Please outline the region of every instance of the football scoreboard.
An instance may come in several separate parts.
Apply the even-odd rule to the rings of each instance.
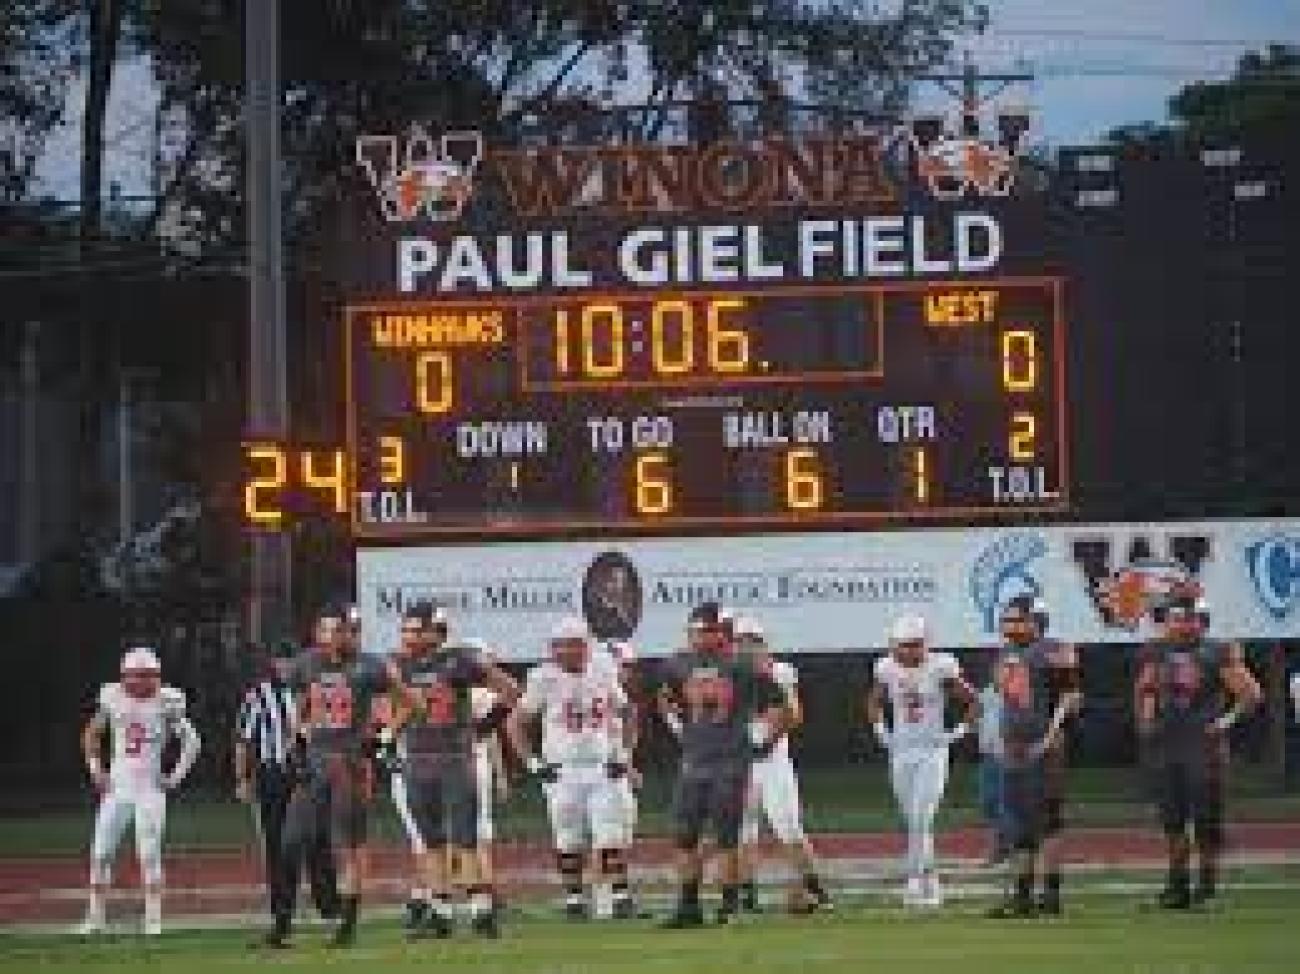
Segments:
[[[278,528],[314,503],[346,517],[359,541],[386,541],[730,533],[863,527],[890,522],[1007,520],[1069,509],[1066,283],[1041,258],[1037,204],[1007,199],[913,200],[889,188],[883,169],[865,190],[842,200],[810,199],[810,176],[803,190],[777,168],[764,187],[792,198],[745,202],[706,200],[651,219],[588,206],[592,185],[578,186],[568,214],[554,187],[546,191],[554,213],[522,206],[518,157],[499,161],[498,209],[514,202],[519,218],[421,219],[418,168],[394,165],[392,207],[360,217],[350,236],[358,254],[342,320],[346,441],[320,450],[263,441],[246,443],[245,513],[251,523]],[[490,191],[489,159],[480,168],[446,159],[459,207]],[[853,161],[859,190],[869,147],[824,158]],[[737,154],[727,171],[782,163]]]

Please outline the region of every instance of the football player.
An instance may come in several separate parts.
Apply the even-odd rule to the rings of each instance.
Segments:
[[[798,781],[789,748],[789,734],[783,733],[767,742],[769,753],[757,757],[753,763],[741,837],[742,908],[751,911],[758,910],[757,891],[753,876],[753,857],[764,820],[774,834],[801,883],[795,899],[808,912],[831,907],[830,898],[822,883],[814,850],[803,828]],[[758,667],[766,667],[785,698],[791,729],[802,723],[802,709],[798,692],[798,673],[792,664],[771,658],[763,629],[756,621],[739,616],[733,623],[738,652],[753,658]],[[761,724],[751,728],[757,740],[762,740],[765,729]]]
[[[897,618],[888,632],[890,651],[875,661],[874,680],[867,699],[867,717],[878,740],[889,752],[891,784],[907,830],[905,905],[935,907],[943,901],[935,860],[934,821],[947,783],[950,746],[968,734],[977,712],[976,696],[963,677],[957,659],[949,653],[930,651],[926,621],[918,616],[910,615]],[[945,727],[945,708],[950,697],[964,709],[963,718],[952,730]],[[886,702],[892,719],[886,721]]]
[[[295,849],[307,847],[325,831],[336,853],[341,897],[340,917],[330,944],[344,948],[355,941],[359,900],[367,868],[366,841],[369,807],[374,791],[374,706],[377,696],[389,692],[404,694],[401,676],[391,660],[360,652],[354,613],[343,607],[326,607],[317,614],[313,649],[297,658],[287,680],[298,698],[297,733],[301,740],[299,780],[287,814],[285,845]],[[292,917],[281,911],[264,943],[271,947],[286,947],[291,931]]]
[[[700,927],[704,922],[700,893],[704,863],[702,841],[706,829],[712,829],[721,858],[722,903],[716,921],[727,924],[740,908],[739,838],[754,757],[767,755],[774,741],[790,729],[791,717],[786,699],[766,668],[759,668],[752,657],[737,655],[726,614],[716,602],[705,602],[692,609],[687,624],[687,648],[664,661],[656,677],[662,688],[659,707],[666,718],[673,713],[680,722],[681,763],[673,800],[680,890],[675,912],[664,925],[669,928]]]
[[[498,935],[498,917],[491,891],[480,872],[477,851],[479,840],[478,786],[475,776],[474,744],[477,733],[500,725],[520,694],[514,680],[492,660],[486,645],[476,638],[447,643],[432,635],[420,641],[421,653],[402,658],[397,664],[403,683],[411,691],[396,704],[396,720],[402,742],[408,803],[425,849],[419,855],[424,881],[433,894],[433,909],[411,936],[445,938],[452,932],[452,881],[456,865],[469,906],[473,931],[490,938]],[[473,719],[472,688],[485,687],[496,693],[496,702],[480,722]],[[418,618],[428,633],[437,633],[435,609],[425,603],[407,609],[408,618]]]
[[[1168,909],[1184,909],[1217,895],[1220,854],[1223,846],[1224,784],[1229,757],[1228,736],[1231,728],[1258,706],[1262,698],[1260,686],[1246,666],[1240,645],[1208,640],[1209,607],[1191,595],[1179,595],[1155,613],[1162,628],[1159,638],[1142,647],[1135,686],[1135,710],[1140,744],[1148,771],[1157,788],[1160,817],[1167,839],[1168,877],[1158,903]],[[1190,876],[1193,839],[1200,858],[1197,886],[1192,890]]]
[[[633,645],[625,641],[612,641],[596,652],[607,654],[611,663],[617,670],[620,676],[620,682],[628,699],[625,721],[631,726],[624,732],[636,741],[639,719],[635,670],[636,666],[636,653]],[[625,825],[624,849],[632,849],[638,816],[637,790],[640,782],[640,776],[636,768],[630,765],[628,774],[618,784],[623,798]]]
[[[394,770],[389,779],[390,795],[407,839],[411,858],[410,867],[411,887],[405,911],[405,925],[409,932],[423,929],[432,910],[432,892],[425,884],[422,859],[427,849],[411,808],[405,770],[404,738],[395,734],[395,718],[390,699],[384,698],[376,702],[385,713],[385,738],[392,737],[391,746],[395,757]],[[400,670],[402,660],[417,658],[429,650],[427,644],[440,645],[447,639],[448,623],[445,611],[440,607],[429,607],[427,613],[425,606],[416,603],[400,620],[399,644],[395,656]]]
[[[200,749],[199,735],[186,715],[186,698],[180,690],[162,684],[159,659],[150,647],[130,648],[120,662],[120,681],[103,685],[99,690],[97,710],[82,730],[81,743],[85,766],[98,798],[90,856],[88,905],[80,931],[84,936],[101,932],[105,923],[105,898],[116,850],[128,824],[133,823],[144,891],[144,934],[161,934],[163,873],[162,850],[167,794],[178,787],[195,763]],[[179,738],[181,747],[178,759],[169,771],[163,772],[164,748],[171,737]],[[111,759],[106,769],[101,757],[105,731],[111,735]]]
[[[1014,882],[1008,900],[990,912],[993,917],[1023,917],[1035,914],[1059,915],[1062,911],[1060,837],[1064,822],[1067,721],[1081,709],[1082,697],[1077,652],[1072,645],[1045,637],[1048,619],[1045,605],[1036,597],[1025,595],[1011,599],[1001,612],[1000,623],[1003,644],[995,667],[1002,701],[1004,811],[1012,834]],[[1036,876],[1043,885],[1037,902],[1033,898]]]
[[[530,670],[519,706],[506,724],[510,742],[527,769],[543,783],[565,897],[565,913],[573,920],[593,915],[626,919],[635,914],[628,884],[626,859],[627,817],[624,787],[635,745],[635,723],[629,720],[629,704],[618,667],[607,653],[593,651],[586,626],[575,617],[560,620],[549,637],[550,658]],[[588,850],[597,858],[599,879],[588,900],[583,878],[583,863]],[[541,725],[541,752],[533,748],[531,732],[536,723]]]

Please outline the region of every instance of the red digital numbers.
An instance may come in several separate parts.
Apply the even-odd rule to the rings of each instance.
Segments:
[[[436,683],[419,688],[424,707],[424,716],[427,724],[438,727],[446,727],[454,725],[456,721],[456,698],[454,689],[445,683]]]
[[[903,722],[908,723],[918,723],[922,721],[924,714],[924,697],[919,691],[912,689],[903,691]]]
[[[585,707],[582,701],[574,699],[566,700],[562,710],[562,723],[568,733],[579,734],[585,729],[597,730],[608,720],[611,710],[607,699],[603,697],[594,697]]]
[[[351,687],[345,684],[323,684],[317,683],[312,685],[309,691],[309,709],[312,725],[330,729],[344,729],[352,726],[354,714],[353,707],[353,696]]]
[[[137,757],[141,755],[148,738],[147,728],[140,722],[132,721],[124,727],[124,755],[131,757]]]

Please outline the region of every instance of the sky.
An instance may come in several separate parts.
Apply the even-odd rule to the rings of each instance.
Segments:
[[[1006,97],[1027,101],[1034,119],[1030,140],[1055,146],[1085,143],[1124,123],[1165,119],[1167,100],[1180,86],[1193,80],[1226,78],[1242,53],[1278,41],[1300,42],[1300,0],[987,0],[992,20],[985,35],[961,44],[985,71],[1027,68],[1037,76],[1032,83],[1008,90]],[[109,145],[105,184],[128,196],[151,192],[154,116],[158,100],[147,60],[135,59],[117,65],[106,127]],[[67,120],[49,139],[39,171],[38,194],[61,199],[77,198],[82,85],[70,87]],[[937,93],[921,93],[917,100],[922,108],[937,101]]]

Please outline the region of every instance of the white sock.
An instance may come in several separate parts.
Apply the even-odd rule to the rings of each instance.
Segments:
[[[483,916],[490,913],[493,905],[491,896],[486,893],[475,893],[470,899],[470,911],[472,916]]]
[[[96,888],[91,888],[88,896],[86,916],[87,920],[94,923],[103,924],[106,914],[104,893]]]
[[[428,902],[431,898],[431,894],[430,889],[418,887],[412,887],[409,894],[410,901],[415,902]]]
[[[454,915],[453,905],[448,897],[444,896],[433,897],[433,911],[435,915],[442,919],[449,920],[453,919]]]
[[[144,896],[144,918],[146,925],[155,925],[161,923],[162,915],[162,894],[158,891],[145,891]]]
[[[919,839],[918,862],[919,871],[928,874],[932,872],[934,867],[935,849],[934,837],[932,829],[927,827],[921,831]]]

